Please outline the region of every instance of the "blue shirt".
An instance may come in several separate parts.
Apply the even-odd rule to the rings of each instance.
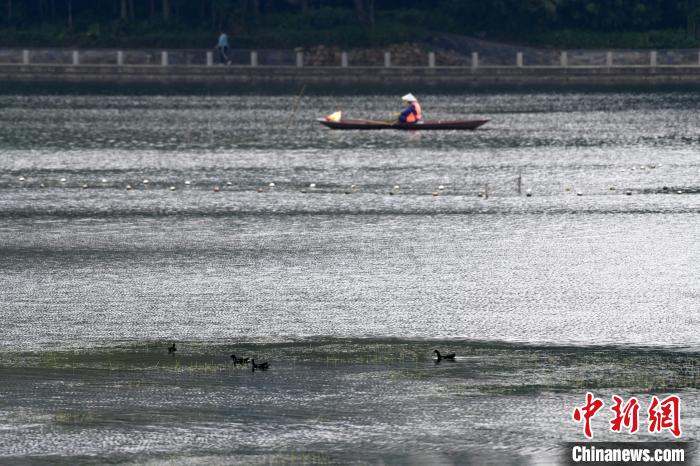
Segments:
[[[224,33],[222,33],[219,38],[218,43],[218,47],[223,48],[227,48],[229,47],[229,43],[227,35]]]

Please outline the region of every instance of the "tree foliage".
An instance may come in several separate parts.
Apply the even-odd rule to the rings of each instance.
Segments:
[[[685,30],[695,38],[700,38],[700,0],[382,0],[0,0],[6,4],[0,10],[0,26],[5,33],[0,39],[36,33],[49,40],[53,37],[57,42],[74,41],[85,43],[122,45],[137,36],[142,41],[159,34],[169,40],[179,35],[183,46],[202,46],[198,37],[224,30],[253,41],[288,37],[322,41],[324,36],[337,43],[344,34],[349,42],[380,40],[385,36],[415,37],[428,31],[436,31],[515,39],[561,31],[581,31],[587,33],[624,33],[655,30]]]

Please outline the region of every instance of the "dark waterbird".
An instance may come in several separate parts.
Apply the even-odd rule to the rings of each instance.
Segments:
[[[248,363],[250,358],[237,358],[235,354],[231,354],[231,356],[230,356],[232,360],[234,365],[239,364],[246,364]]]
[[[257,369],[263,370],[267,370],[269,368],[269,364],[270,363],[266,362],[260,364],[256,364],[253,358],[251,361],[252,366],[252,370],[254,371]]]
[[[172,346],[168,347],[168,352],[171,354],[175,353],[177,350],[175,343],[173,341]]]
[[[436,355],[437,359],[438,362],[442,360],[447,360],[454,361],[455,359],[456,354],[455,353],[451,353],[443,355],[437,350],[433,350]]]

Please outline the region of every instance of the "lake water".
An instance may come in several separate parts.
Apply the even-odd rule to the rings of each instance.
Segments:
[[[589,389],[603,398],[679,394],[683,401],[683,440],[695,439],[700,428],[700,215],[700,94],[685,90],[591,91],[562,90],[419,93],[426,118],[489,117],[492,121],[476,132],[337,132],[320,126],[314,119],[342,109],[348,117],[388,118],[401,107],[397,95],[318,91],[304,97],[294,116],[295,94],[187,95],[39,93],[0,94],[0,462],[202,464],[232,463],[551,464],[559,458],[562,442],[584,440],[570,413]],[[231,365],[230,353],[272,362],[267,373]],[[605,418],[594,420],[596,439],[626,440],[608,430]],[[458,354],[456,362],[433,363],[434,348]],[[640,433],[634,440],[673,438]],[[174,356],[165,349],[174,341],[179,347]]]

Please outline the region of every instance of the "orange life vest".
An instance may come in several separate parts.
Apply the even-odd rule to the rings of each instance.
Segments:
[[[410,104],[414,107],[415,113],[415,115],[413,112],[408,114],[406,118],[406,122],[409,123],[414,123],[422,120],[422,110],[419,103],[415,101]]]

